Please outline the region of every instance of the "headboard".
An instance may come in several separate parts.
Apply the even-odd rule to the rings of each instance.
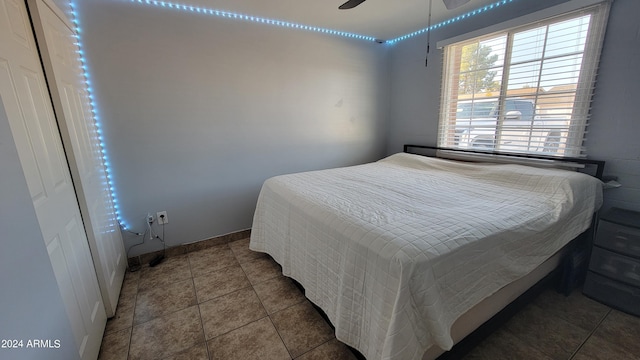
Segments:
[[[419,155],[449,159],[480,162],[513,163],[518,163],[527,165],[548,167],[565,168],[573,169],[595,177],[602,180],[604,171],[605,161],[582,158],[564,157],[558,157],[516,153],[508,153],[487,151],[446,148],[432,146],[404,144],[404,152]]]

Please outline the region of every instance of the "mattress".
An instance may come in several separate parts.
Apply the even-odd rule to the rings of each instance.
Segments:
[[[519,165],[467,163],[400,153],[371,164],[280,176],[265,180],[259,196],[253,223],[250,249],[270,254],[283,268],[283,274],[293,278],[304,286],[306,296],[326,313],[335,328],[336,338],[358,350],[369,359],[420,359],[427,349],[435,345],[446,351],[453,346],[451,326],[464,313],[508,284],[526,275],[589,227],[592,215],[602,204],[601,181],[587,175],[563,170],[543,169]]]

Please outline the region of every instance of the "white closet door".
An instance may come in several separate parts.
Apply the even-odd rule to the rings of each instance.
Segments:
[[[96,359],[106,321],[106,316],[93,264],[68,167],[49,97],[24,1],[18,0],[0,0],[0,98],[4,104],[25,176],[61,294],[71,323],[80,357],[84,359]]]
[[[79,59],[77,41],[72,25],[61,19],[43,0],[29,0],[28,4],[31,10],[37,37],[52,95],[53,103],[69,160],[71,172],[74,179],[80,206],[107,315],[109,317],[114,316],[126,266],[126,255],[110,192],[107,186],[107,180],[97,133],[92,115],[81,63]]]

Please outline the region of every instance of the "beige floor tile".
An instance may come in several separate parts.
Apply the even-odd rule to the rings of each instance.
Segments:
[[[104,335],[99,353],[98,360],[126,360],[128,356],[131,333],[131,327],[126,329],[117,331]]]
[[[569,322],[590,331],[594,330],[606,315],[609,311],[609,307],[586,297],[579,291],[574,291],[568,296],[559,293],[552,289],[548,289],[535,299],[534,304],[554,315],[560,317]]]
[[[592,335],[571,360],[608,360],[612,359],[619,360],[636,360],[640,358],[640,354],[633,354],[628,352],[623,348],[617,344],[607,341],[596,335]]]
[[[302,293],[294,284],[292,280],[283,276],[278,276],[278,277],[259,283],[254,286],[254,289],[268,313],[271,314],[301,302],[306,299]]]
[[[156,359],[173,355],[204,342],[204,336],[198,309],[197,305],[192,307],[182,310],[170,314],[133,327],[129,356],[129,360],[133,360]]]
[[[252,285],[280,276],[282,276],[282,272],[281,268],[274,260],[269,257],[265,257],[259,259],[240,264],[241,265],[247,276]]]
[[[245,288],[229,294],[221,296],[203,303],[199,305],[207,341],[208,340],[223,334],[266,316],[267,314],[254,291],[250,288]]]
[[[214,271],[238,264],[238,263],[233,253],[226,243],[222,245],[214,246],[206,249],[194,252],[188,254],[190,266],[194,277],[198,277]]]
[[[329,359],[334,360],[356,360],[355,356],[347,346],[335,338],[311,350],[296,358],[296,360],[325,360]]]
[[[132,302],[129,304],[124,304],[119,303],[116,309],[116,314],[112,318],[108,319],[105,330],[105,333],[108,333],[117,331],[132,327],[133,323],[135,304],[135,297],[133,297],[134,302]]]
[[[238,265],[233,265],[223,269],[215,271],[193,279],[195,286],[198,302],[201,303],[212,299],[238,290],[247,287],[251,286],[242,268]]]
[[[292,280],[283,276],[279,265],[269,256],[248,250],[248,238],[167,259],[155,268],[144,267],[138,272],[126,272],[115,317],[107,321],[99,359],[171,359],[176,360],[235,359],[289,359],[293,356],[297,360],[356,359],[348,347],[335,339],[331,327],[304,297]],[[640,330],[640,319],[611,309],[582,295],[576,290],[567,298],[548,289],[527,307],[469,353],[464,359],[559,359],[563,360],[640,359],[640,343],[636,340]]]
[[[269,318],[266,317],[256,321],[211,340],[207,343],[210,355],[212,360],[263,360],[286,360],[291,358]]]
[[[151,267],[145,266],[141,268],[140,273],[141,271],[138,292],[146,289],[159,288],[175,282],[177,282],[188,279],[192,277],[187,256],[186,254],[179,256],[168,258],[155,267]]]
[[[616,310],[612,310],[603,321],[594,334],[607,341],[616,344],[640,359],[640,343],[639,339],[640,331],[640,317],[636,317]]]
[[[229,243],[229,246],[233,252],[237,259],[239,263],[243,263],[247,262],[268,256],[263,253],[253,251],[249,249],[249,245],[250,239],[248,238]]]
[[[143,290],[138,293],[136,302],[134,320],[134,325],[136,325],[173,312],[184,309],[197,304],[193,282],[190,278],[161,287]]]
[[[501,329],[491,335],[464,357],[464,360],[489,360],[508,359],[531,360],[551,360],[552,358],[542,353],[533,347],[524,342],[507,330]]]
[[[118,302],[117,307],[131,307],[135,306],[135,304],[137,293],[137,285],[135,291],[128,289],[124,290],[126,289],[121,290],[120,296]]]
[[[590,332],[559,317],[533,304],[531,304],[517,314],[505,325],[508,330],[522,341],[543,353],[555,359],[568,359],[588,337]]]
[[[133,298],[133,302],[135,302],[135,297],[137,293],[138,289],[139,282],[140,276],[140,271],[134,272],[126,271],[119,298],[118,306],[122,303],[126,304],[131,302],[131,298]]]
[[[125,275],[120,293],[115,315],[107,321],[107,324],[105,329],[105,333],[108,333],[121,330],[132,326],[133,322],[135,303],[138,290],[138,285],[140,277],[140,272],[131,272],[127,270]]]
[[[169,357],[162,359],[165,360],[209,360],[208,350],[205,342],[203,342],[179,353]]]
[[[333,330],[307,300],[297,305],[295,305],[271,315],[271,318],[278,332],[282,338],[289,352],[294,358],[326,342],[334,337]]]

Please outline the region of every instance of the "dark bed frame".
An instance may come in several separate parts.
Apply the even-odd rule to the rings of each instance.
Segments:
[[[567,253],[564,257],[559,266],[492,317],[446,352],[439,356],[436,360],[448,360],[461,359],[475,347],[504,324],[513,316],[524,308],[546,289],[553,287],[559,292],[567,295],[584,280],[588,261],[596,216],[594,216],[591,227],[571,241],[568,245]],[[584,166],[580,171],[602,180],[605,162],[603,161],[580,158],[545,156],[475,150],[467,150],[420,145],[414,145],[406,144],[403,152],[423,156],[436,157],[439,150],[450,151],[462,153],[485,154],[506,158],[511,157],[554,161],[566,164],[578,164]],[[349,347],[358,360],[367,360],[360,352],[353,348]],[[312,303],[327,322],[332,326],[324,311]],[[304,292],[304,288],[294,280],[297,287]],[[491,158],[486,159],[489,163]]]
[[[438,151],[445,151],[463,154],[489,155],[503,159],[510,158],[519,158],[524,160],[529,159],[543,160],[551,162],[555,162],[565,164],[576,164],[584,166],[580,171],[588,174],[602,180],[604,171],[605,161],[595,160],[585,158],[565,157],[553,156],[537,155],[518,153],[501,152],[469,149],[461,149],[438,147],[434,146],[405,144],[403,149],[405,153],[420,155],[431,157],[439,157],[437,154]],[[491,163],[491,157],[487,157],[487,161]]]

